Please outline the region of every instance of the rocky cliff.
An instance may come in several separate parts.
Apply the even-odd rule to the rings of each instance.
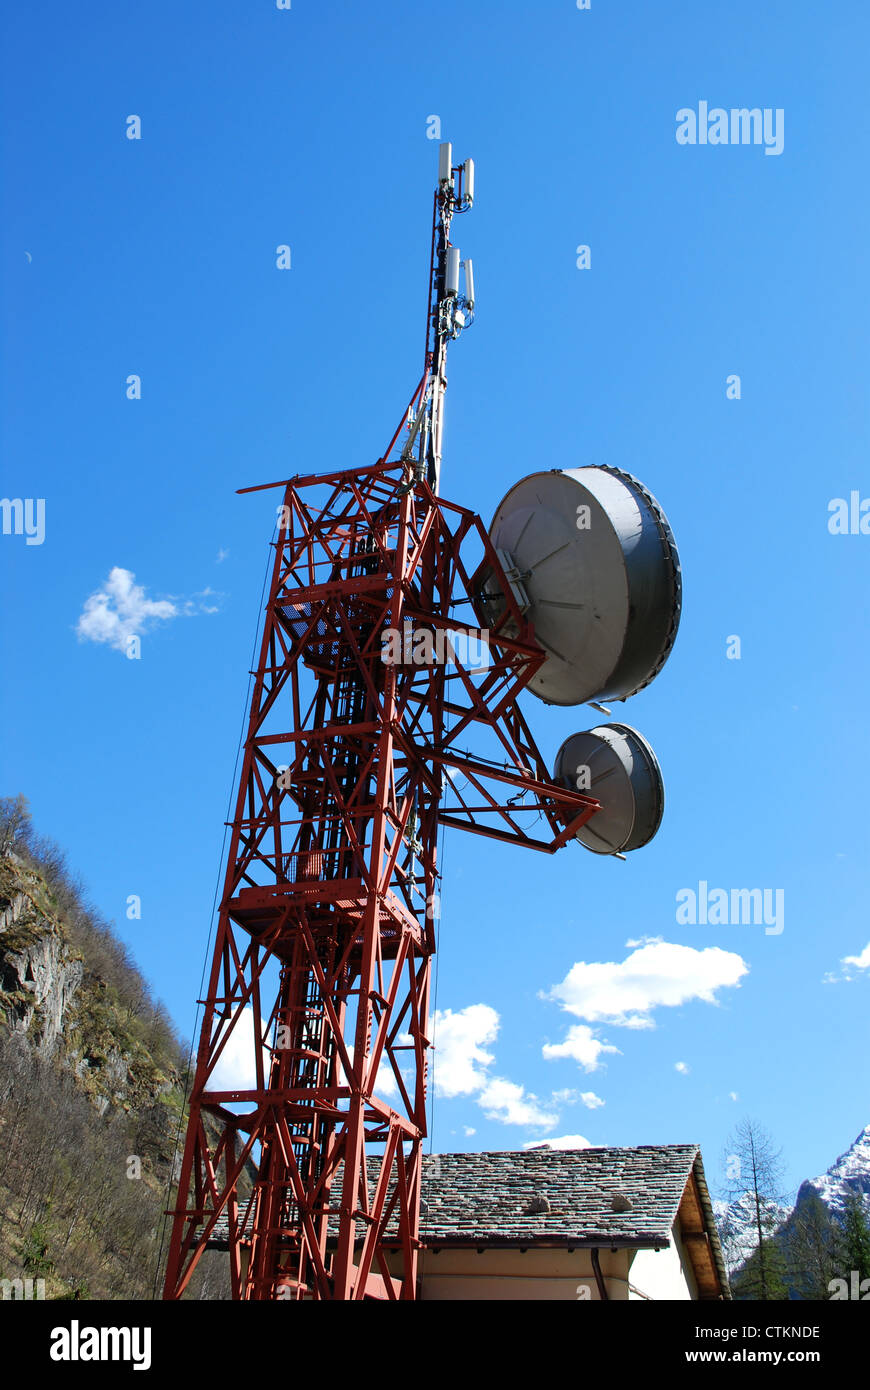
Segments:
[[[131,1113],[162,1100],[177,1111],[183,1055],[161,1009],[148,998],[147,988],[121,947],[103,927],[98,933],[115,945],[116,979],[107,979],[88,962],[87,937],[81,923],[64,922],[61,908],[41,873],[12,851],[0,863],[0,1029],[5,1032],[7,1044],[19,1038],[38,1059],[55,1061],[60,1069],[68,1071],[101,1116],[113,1107]]]
[[[45,1057],[53,1055],[63,1034],[63,1026],[82,981],[84,970],[83,962],[70,948],[62,929],[47,913],[44,903],[46,892],[45,885],[36,873],[28,870],[15,855],[10,855],[2,867],[0,892],[0,1025],[10,1030],[24,1033]]]
[[[164,1212],[172,1199],[183,1101],[185,1054],[169,1020],[112,929],[89,908],[56,848],[34,838],[27,821],[0,857],[0,1280],[42,1279],[47,1298],[150,1298],[159,1287]],[[224,1297],[225,1279],[217,1257],[201,1271],[193,1296]],[[0,802],[0,829],[9,803]]]

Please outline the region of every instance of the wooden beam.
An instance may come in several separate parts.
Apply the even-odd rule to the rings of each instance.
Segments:
[[[679,1234],[686,1248],[698,1288],[699,1300],[718,1300],[722,1293],[719,1276],[716,1266],[695,1176],[694,1171],[689,1176],[678,1211]]]

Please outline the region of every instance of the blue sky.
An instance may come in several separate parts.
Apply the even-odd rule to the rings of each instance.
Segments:
[[[443,1033],[444,1090],[434,1101],[434,1148],[506,1148],[570,1134],[607,1144],[700,1141],[714,1188],[728,1131],[748,1113],[784,1147],[790,1186],[824,1169],[870,1119],[865,1083],[869,967],[840,964],[870,944],[865,776],[868,755],[866,605],[870,536],[829,533],[831,499],[868,495],[868,235],[866,59],[870,14],[861,2],[605,3],[444,0],[440,6],[256,0],[75,6],[53,1],[6,11],[2,64],[4,150],[2,423],[5,496],[45,500],[45,541],[0,537],[5,616],[4,791],[28,795],[37,827],[61,843],[187,1036],[193,1021],[276,499],[234,489],[292,474],[372,461],[384,447],[419,376],[435,143],[427,138],[428,116],[477,168],[476,209],[456,227],[475,265],[477,322],[451,352],[443,493],[489,517],[509,485],[534,469],[604,463],[634,471],[664,504],[682,555],[685,610],[674,654],[653,686],[613,712],[648,736],[664,768],[668,802],[660,835],[625,864],[570,847],[551,859],[451,833],[446,842],[437,1005],[451,1014]],[[141,661],[76,633],[85,604],[117,567],[177,615],[143,627]],[[784,890],[784,930],[677,923],[676,894],[699,884]],[[699,105],[783,109],[784,148],[677,144],[676,112]],[[599,719],[591,710],[550,709],[528,696],[523,708],[544,753]],[[558,1050],[574,1026],[609,1048],[589,1072]],[[626,983],[648,1024],[626,1028]],[[125,919],[127,895],[142,897],[142,920]],[[292,246],[292,270],[275,268],[278,245]],[[625,967],[644,937],[664,943]],[[576,269],[577,245],[591,246],[591,270]],[[575,1012],[548,996],[583,961],[562,993]],[[726,400],[726,377],[737,373],[742,398]],[[141,117],[141,140],[126,139],[128,115]],[[141,400],[126,399],[129,375],[141,376]]]

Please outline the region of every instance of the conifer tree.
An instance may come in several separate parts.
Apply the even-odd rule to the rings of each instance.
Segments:
[[[839,1247],[840,1258],[847,1272],[845,1277],[853,1270],[857,1271],[860,1282],[870,1277],[870,1217],[865,1202],[860,1193],[853,1189],[847,1193],[845,1199]]]
[[[783,1237],[787,1258],[789,1286],[794,1296],[806,1300],[824,1300],[829,1298],[829,1284],[839,1273],[842,1234],[830,1211],[814,1189],[809,1186],[803,1190],[798,1206],[786,1226]]]

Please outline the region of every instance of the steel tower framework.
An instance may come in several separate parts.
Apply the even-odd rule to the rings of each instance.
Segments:
[[[506,575],[478,516],[438,495],[447,342],[472,315],[471,296],[458,294],[449,228],[452,214],[470,205],[470,163],[454,169],[447,145],[435,198],[425,372],[383,457],[370,467],[292,479],[284,490],[217,931],[196,1061],[163,1296],[180,1299],[202,1254],[218,1232],[229,1251],[233,1298],[414,1299],[416,1290],[423,1143],[426,1136],[431,967],[439,910],[438,828],[457,827],[552,853],[600,808],[596,799],[554,783],[518,708],[517,698],[545,657],[523,613],[521,584]],[[226,1058],[240,1047],[250,1056],[250,1085],[228,1091],[220,1080]],[[485,633],[477,625],[483,589],[498,592],[497,615]]]

